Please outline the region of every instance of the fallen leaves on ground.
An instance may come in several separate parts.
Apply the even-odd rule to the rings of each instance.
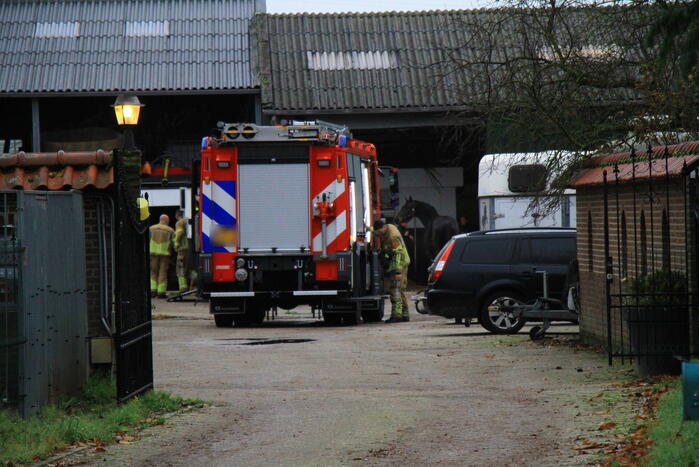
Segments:
[[[532,341],[527,341],[528,345],[543,347],[552,347],[563,346],[571,348],[576,351],[589,350],[602,352],[606,352],[603,347],[585,344],[580,341],[578,335],[546,335],[543,339]]]
[[[176,318],[175,316],[163,314],[161,313],[156,313],[151,315],[151,319],[154,320],[159,320],[172,319]]]
[[[122,432],[118,432],[116,437],[117,443],[120,444],[126,445],[133,444],[131,443],[137,439],[136,437],[135,437]]]
[[[573,449],[580,451],[588,450],[597,449],[603,448],[608,446],[608,443],[593,442],[589,441],[585,441],[582,445],[577,446]]]
[[[596,467],[609,467],[614,465],[623,467],[639,465],[644,457],[648,455],[652,446],[652,441],[648,439],[648,432],[649,428],[647,424],[641,424],[628,434],[615,433],[610,436],[616,440],[604,447],[605,459],[596,465]],[[632,390],[624,396],[634,398],[634,404],[639,410],[640,414],[634,416],[633,421],[642,422],[652,419],[659,400],[670,388],[669,383],[675,379],[674,377],[663,375],[657,377],[614,384],[613,387]],[[610,424],[616,425],[613,421],[600,425],[599,429],[604,430],[603,426]]]

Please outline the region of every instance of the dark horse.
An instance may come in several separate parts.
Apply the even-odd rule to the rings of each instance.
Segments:
[[[424,239],[420,246],[418,255],[423,257],[423,261],[417,261],[423,264],[428,264],[439,252],[452,236],[459,233],[458,225],[455,219],[449,216],[440,216],[435,208],[429,204],[421,201],[415,200],[410,197],[403,206],[394,219],[397,224],[408,222],[415,217],[419,218],[425,228],[424,231]]]

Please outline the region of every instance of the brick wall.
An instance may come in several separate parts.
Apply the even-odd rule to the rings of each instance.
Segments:
[[[110,246],[111,224],[102,222],[102,227],[107,234],[107,277],[102,278],[103,270],[101,263],[99,232],[100,234],[98,211],[98,204],[102,203],[103,208],[109,209],[109,204],[103,202],[107,198],[85,194],[84,199],[85,232],[87,292],[88,312],[88,337],[100,337],[108,335],[101,321],[101,308],[102,296],[101,289],[103,281],[107,284],[111,284],[111,270],[110,265],[111,257]],[[108,300],[111,304],[111,295]]]
[[[634,213],[634,189],[631,183],[619,184],[618,195],[613,183],[609,185],[608,203],[609,221],[609,252],[613,265],[612,293],[625,291],[632,278],[654,270],[669,269],[687,274],[687,260],[691,266],[693,261],[691,248],[689,258],[685,256],[689,239],[693,238],[693,232],[686,220],[684,186],[681,178],[673,178],[666,187],[665,181],[653,183],[652,195],[648,183],[636,183],[635,191],[636,207]],[[596,344],[607,344],[607,317],[605,283],[604,215],[603,188],[599,186],[577,188],[577,252],[580,272],[581,298],[580,334],[583,341]],[[621,330],[619,313],[612,313],[612,330]]]

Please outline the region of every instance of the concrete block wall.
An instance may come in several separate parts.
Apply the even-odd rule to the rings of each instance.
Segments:
[[[636,209],[634,214],[634,189],[631,183],[620,183],[617,196],[613,183],[609,185],[608,203],[609,223],[609,252],[613,265],[612,294],[628,290],[629,282],[637,276],[657,270],[669,268],[674,271],[680,271],[693,277],[693,249],[689,248],[689,275],[685,254],[693,236],[692,222],[686,223],[685,195],[682,178],[673,178],[666,189],[665,181],[654,181],[652,194],[647,183],[637,183],[635,189]],[[595,344],[607,344],[607,317],[605,284],[604,213],[603,190],[602,186],[578,187],[577,194],[577,254],[579,263],[581,287],[581,306],[580,329],[581,339],[585,342]],[[612,330],[622,329],[619,322],[621,317],[618,312],[612,314]],[[663,212],[669,224],[664,235],[663,231]],[[689,187],[688,195],[693,191]]]

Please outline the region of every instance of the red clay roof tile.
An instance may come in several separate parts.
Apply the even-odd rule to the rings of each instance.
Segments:
[[[650,168],[648,160],[648,152],[636,153],[635,158],[636,163],[632,163],[632,153],[628,152],[611,154],[592,157],[589,162],[592,167],[580,170],[573,178],[570,183],[571,187],[576,188],[586,186],[603,184],[605,170],[609,182],[616,182],[616,176],[620,182],[631,181],[634,177],[638,180],[649,179],[649,173],[652,178],[683,175],[683,171],[694,168],[699,162],[699,140],[687,143],[669,146],[656,146],[651,149],[652,153]],[[668,154],[666,168],[666,160],[664,156],[666,149]],[[618,174],[614,174],[615,166],[618,170]]]
[[[54,153],[21,153],[0,156],[0,190],[20,189],[29,190],[60,190],[68,188],[81,189],[92,187],[103,189],[113,184],[114,180],[114,172],[111,164],[112,154],[101,150],[90,152],[78,152],[68,153],[61,151]]]

